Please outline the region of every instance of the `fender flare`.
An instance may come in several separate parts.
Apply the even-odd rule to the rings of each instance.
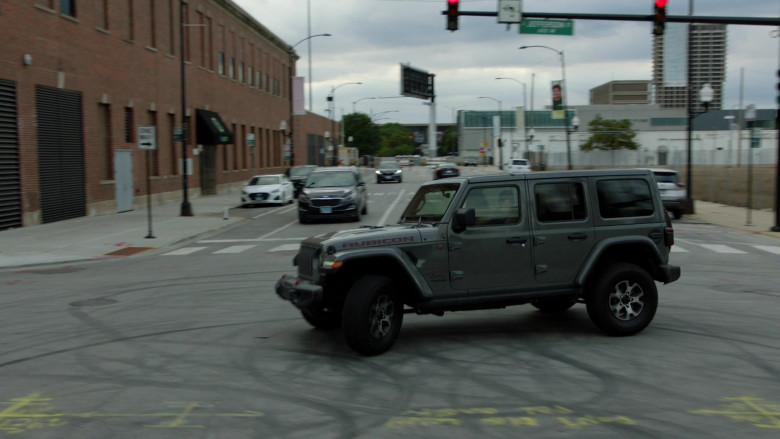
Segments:
[[[383,248],[370,248],[338,253],[334,261],[340,261],[345,264],[331,273],[335,274],[349,266],[350,262],[368,258],[381,257],[390,258],[397,262],[401,268],[413,283],[419,293],[420,297],[426,299],[430,299],[434,297],[433,292],[424,278],[415,267],[415,263],[406,253],[395,247],[387,247]]]
[[[645,248],[649,249],[656,265],[662,265],[666,263],[664,258],[656,246],[653,240],[647,237],[641,236],[635,237],[624,237],[610,238],[600,241],[593,250],[583,265],[575,280],[577,286],[583,286],[588,278],[595,268],[604,253],[615,246],[628,244],[635,245],[641,245]],[[655,278],[654,273],[651,272],[650,275]]]

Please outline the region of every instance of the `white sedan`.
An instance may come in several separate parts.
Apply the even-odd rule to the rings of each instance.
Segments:
[[[269,174],[267,175],[258,175],[254,176],[243,186],[241,194],[241,203],[242,207],[247,207],[251,205],[270,204],[277,204],[282,205],[292,203],[294,199],[294,188],[293,184],[285,174]]]

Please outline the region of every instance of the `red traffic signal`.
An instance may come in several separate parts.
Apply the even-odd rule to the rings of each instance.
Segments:
[[[666,16],[666,6],[669,0],[655,0],[653,32],[654,35],[663,35],[665,26]]]
[[[459,4],[460,0],[447,0],[447,30],[453,31],[458,30]]]

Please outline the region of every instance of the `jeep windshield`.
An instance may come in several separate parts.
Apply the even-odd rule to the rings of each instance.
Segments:
[[[400,223],[437,223],[441,221],[444,216],[460,186],[460,183],[447,183],[421,186],[402,214]]]

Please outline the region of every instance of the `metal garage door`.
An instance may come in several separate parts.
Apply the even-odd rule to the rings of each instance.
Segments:
[[[18,140],[16,101],[16,87],[14,82],[0,79],[0,230],[21,227],[22,223],[21,191],[19,149]]]
[[[45,87],[36,86],[36,103],[40,191],[42,222],[47,223],[84,216],[86,212],[85,177],[82,119],[82,101],[80,93]]]

